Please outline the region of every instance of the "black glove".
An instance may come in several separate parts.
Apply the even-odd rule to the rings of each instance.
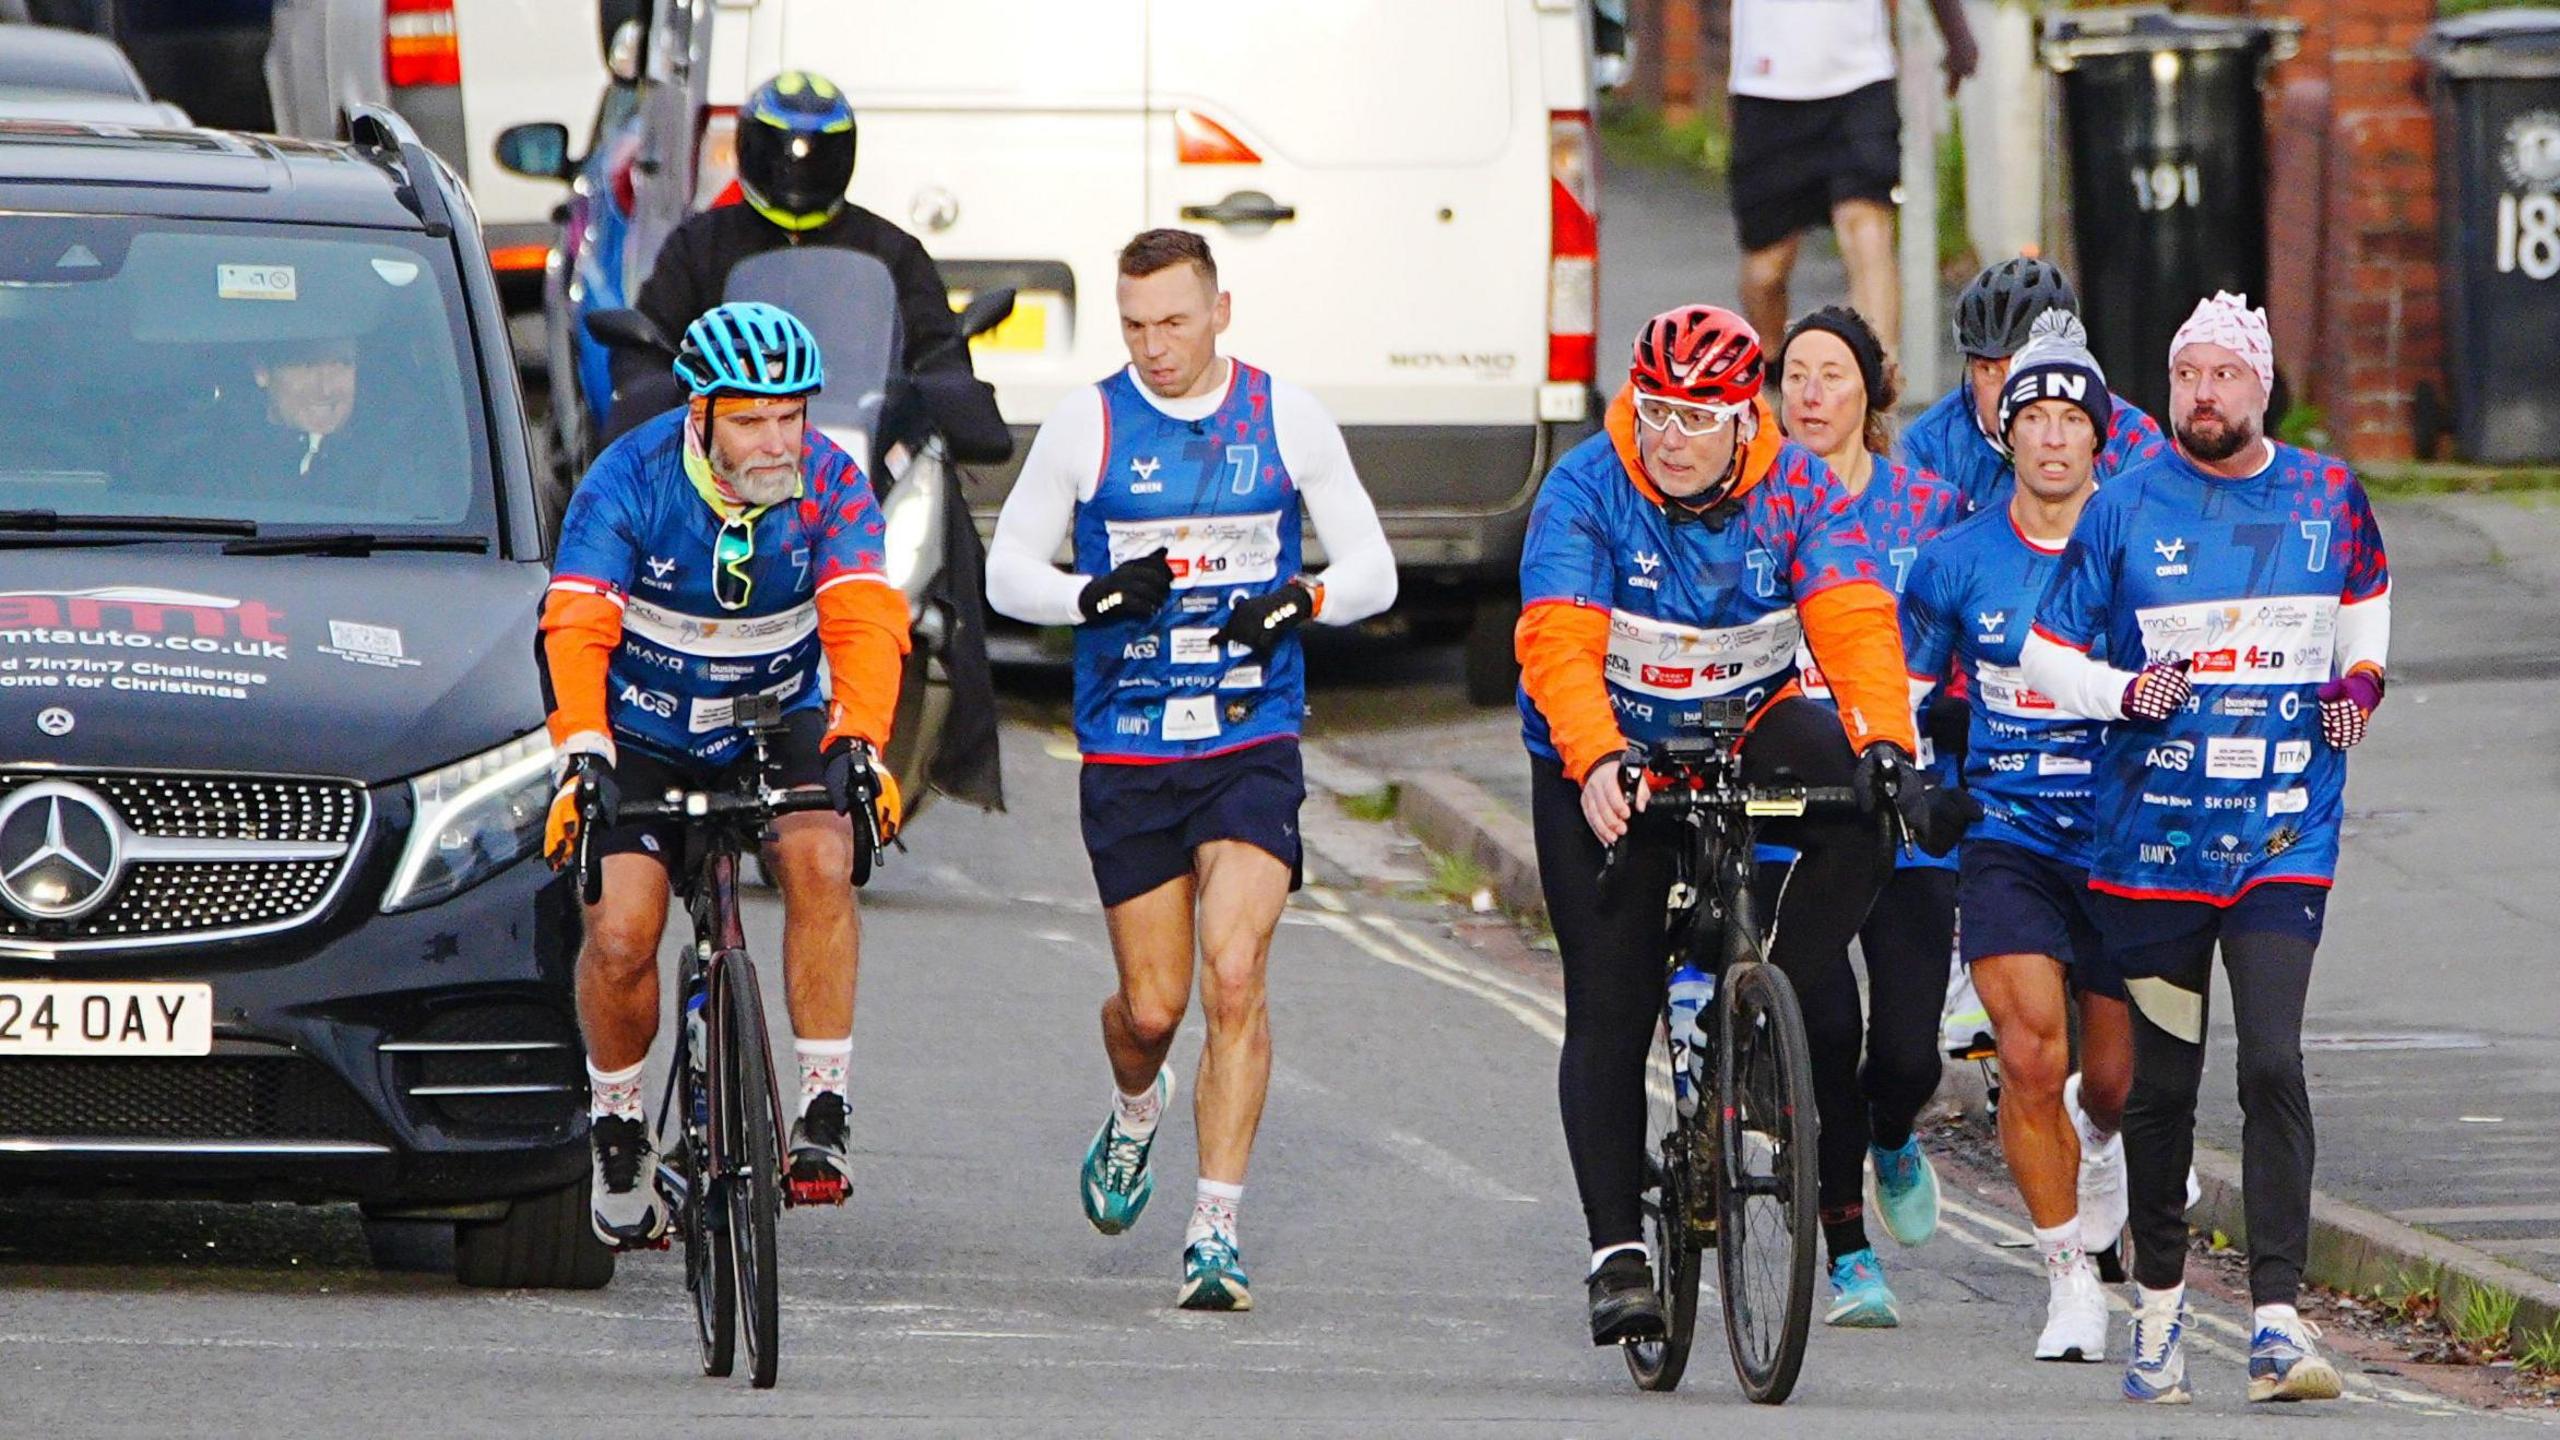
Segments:
[[[1150,553],[1124,563],[1088,584],[1079,596],[1079,607],[1090,623],[1110,623],[1124,621],[1147,622],[1170,596],[1174,578],[1166,548],[1160,547]]]
[[[1258,657],[1268,656],[1284,635],[1311,620],[1317,607],[1313,593],[1304,583],[1293,580],[1266,594],[1235,603],[1228,619],[1212,638],[1215,645],[1234,643],[1247,646]]]
[[[1965,806],[1972,806],[1974,817],[1981,813],[1969,796],[1952,809],[1934,799],[1939,789],[1899,745],[1881,741],[1862,751],[1852,778],[1852,789],[1861,810],[1871,813],[1886,804],[1893,809],[1905,834],[1935,855],[1942,855],[1962,837],[1962,826],[1949,827]],[[1932,841],[1943,841],[1943,848],[1930,848]]]
[[[870,745],[839,735],[825,746],[821,754],[824,762],[823,783],[831,805],[839,814],[851,815],[857,807],[874,804],[880,792],[879,771]]]
[[[1933,857],[1943,857],[1955,849],[1973,824],[1982,818],[1985,808],[1968,790],[1927,783],[1922,817],[1918,823],[1906,823],[1910,839],[1923,851]]]

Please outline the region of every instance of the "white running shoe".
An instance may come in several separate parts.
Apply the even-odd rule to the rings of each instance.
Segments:
[[[2110,1323],[2106,1294],[2087,1256],[2077,1248],[2046,1257],[2050,1290],[2047,1322],[2036,1346],[2034,1359],[2085,1362],[2102,1362]]]
[[[1954,1059],[1980,1059],[1996,1054],[1992,1025],[1973,983],[1969,969],[1959,961],[1956,965],[1942,1012],[1942,1046],[1945,1054]]]
[[[2079,1196],[2079,1232],[2084,1249],[2095,1253],[2118,1245],[2130,1211],[2122,1135],[2108,1135],[2102,1143],[2093,1143],[2093,1128],[2079,1103],[2081,1076],[2076,1072],[2067,1078],[2062,1098],[2080,1141]]]

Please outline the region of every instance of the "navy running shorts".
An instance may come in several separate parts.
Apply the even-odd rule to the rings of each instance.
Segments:
[[[1830,224],[1833,208],[1844,201],[1864,200],[1892,206],[1901,178],[1901,126],[1895,82],[1885,79],[1835,97],[1798,101],[1734,95],[1728,185],[1739,241],[1746,252],[1766,249],[1806,230]]]
[[[1226,754],[1155,764],[1085,762],[1080,782],[1082,830],[1102,905],[1113,908],[1194,871],[1196,848],[1213,840],[1241,840],[1274,856],[1290,867],[1292,891],[1302,882],[1302,851],[1297,821],[1305,790],[1299,743],[1293,737],[1258,743]]]
[[[2092,891],[2092,911],[2109,949],[2109,966],[2121,977],[2158,977],[2188,972],[2199,949],[2209,951],[2220,938],[2243,934],[2272,934],[2298,939],[2316,947],[2323,933],[2328,887],[2298,882],[2272,882],[2250,887],[2226,906],[2198,900],[2136,898]]]
[[[2109,960],[2093,905],[2086,869],[2014,844],[1976,838],[1961,847],[1958,897],[1962,958],[1969,964],[1990,956],[2025,954],[2050,956],[2069,967],[2074,989],[2118,1000],[2127,998],[2122,977]]]
[[[621,794],[625,800],[656,800],[669,789],[716,789],[738,784],[754,765],[752,744],[728,766],[711,769],[679,764],[623,741],[615,771]],[[825,764],[821,752],[825,731],[825,709],[811,706],[784,715],[785,729],[773,745],[778,780],[784,789],[823,785]],[[683,822],[673,818],[613,825],[597,835],[597,855],[645,854],[674,874],[681,860]]]

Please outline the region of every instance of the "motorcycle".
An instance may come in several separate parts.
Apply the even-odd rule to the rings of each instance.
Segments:
[[[810,402],[809,421],[856,458],[880,497],[888,577],[908,601],[912,638],[887,756],[911,820],[937,790],[990,809],[1002,809],[992,682],[986,662],[981,559],[947,437],[938,429],[956,385],[984,388],[967,376],[921,376],[903,350],[895,283],[886,265],[874,256],[837,247],[801,247],[772,252],[739,262],[725,284],[724,299],[770,303],[797,315],[818,339],[828,383]],[[671,360],[678,347],[638,310],[599,311],[588,318],[589,331],[606,345]],[[1015,292],[1006,288],[976,296],[959,319],[959,344],[993,329],[1011,314]]]

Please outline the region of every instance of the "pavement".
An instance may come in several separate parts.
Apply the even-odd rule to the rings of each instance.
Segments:
[[[2525,1321],[2548,1325],[2560,1288],[2560,1066],[2560,970],[2544,962],[2560,918],[2560,888],[2551,884],[2546,816],[2560,812],[2560,779],[2552,764],[2560,718],[2560,503],[2545,495],[2384,498],[2377,507],[2393,561],[2395,626],[2392,692],[2351,769],[2346,850],[2313,988],[2305,1047],[2321,1144],[2320,1187],[2352,1211],[2424,1233],[2377,1247],[2339,1231],[2328,1271],[2340,1284],[2389,1284],[2400,1270],[2462,1258],[2421,1243],[2429,1235],[2489,1258],[2485,1282],[2526,1295]],[[1371,734],[1337,733],[1330,743],[1347,760],[1402,779],[1443,845],[1468,850],[1489,874],[1509,876],[1512,902],[1533,909],[1535,876],[1498,852],[1525,845],[1529,779],[1513,713],[1481,710]],[[2210,1066],[2199,1136],[2236,1153],[2240,1122],[2227,1063]],[[2228,1024],[2218,1024],[2212,1054],[2231,1055]]]
[[[5,1353],[7,1433],[55,1437],[257,1433],[272,1436],[855,1434],[861,1435],[1672,1436],[2048,1437],[2070,1433],[2260,1436],[2274,1420],[2244,1406],[2242,1309],[2226,1295],[2202,1296],[2197,1405],[2172,1417],[2130,1414],[2115,1396],[2117,1367],[2040,1365],[2025,1358],[2046,1292],[2014,1213],[1958,1184],[1939,1239],[1886,1260],[1908,1316],[1900,1332],[1815,1331],[1801,1386],[1782,1409],[1748,1407],[1724,1367],[1711,1295],[1689,1378],[1676,1396],[1646,1396],[1582,1333],[1582,1233],[1553,1104],[1561,1005],[1540,960],[1458,908],[1373,887],[1410,853],[1391,827],[1349,820],[1320,795],[1305,811],[1314,873],[1285,916],[1272,963],[1277,1069],[1241,1222],[1258,1308],[1245,1316],[1189,1315],[1172,1308],[1193,1139],[1185,1106],[1161,1132],[1156,1204],[1127,1236],[1093,1234],[1074,1201],[1074,1170],[1108,1093],[1094,1013],[1111,976],[1105,934],[1076,839],[1073,747],[1045,722],[1005,734],[1009,815],[937,808],[864,897],[865,960],[854,1061],[856,1193],[849,1207],[783,1216],[782,1378],[769,1393],[698,1375],[678,1256],[629,1255],[610,1289],[588,1293],[473,1293],[438,1277],[366,1271],[352,1213],[343,1208],[0,1204],[0,1353]],[[2505,1434],[2514,1423],[2430,1394],[2391,1365],[2348,1362],[2353,1399],[2293,1418],[2339,1436]],[[753,893],[746,931],[778,1007],[778,905]],[[1197,1018],[1173,1052],[1185,1081],[1197,1072]]]

